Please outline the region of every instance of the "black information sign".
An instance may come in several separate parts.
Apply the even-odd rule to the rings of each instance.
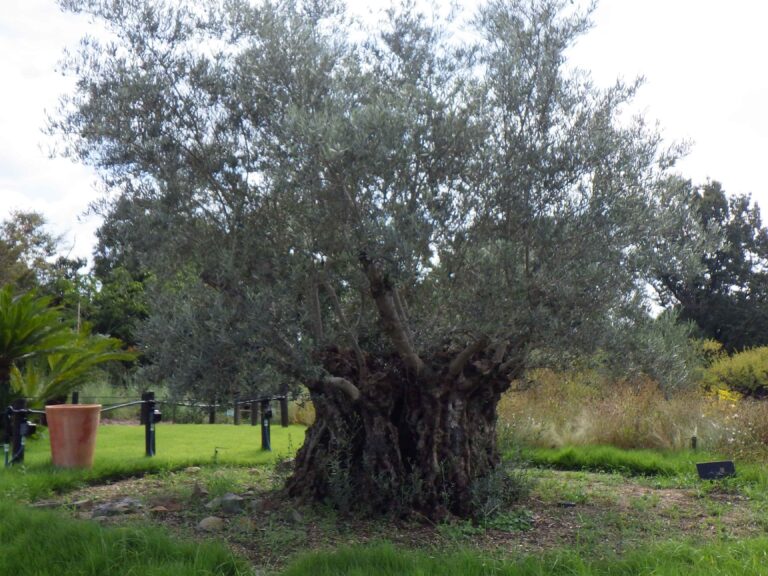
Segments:
[[[704,479],[711,480],[735,476],[735,467],[733,461],[719,461],[715,462],[696,463],[696,466],[700,479]]]

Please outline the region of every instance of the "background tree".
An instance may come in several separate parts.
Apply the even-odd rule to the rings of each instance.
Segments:
[[[533,359],[601,346],[605,328],[637,302],[652,237],[663,220],[659,181],[674,159],[640,120],[618,122],[619,110],[634,95],[636,84],[596,89],[585,73],[566,70],[564,53],[590,21],[561,0],[488,2],[470,23],[473,40],[461,43],[447,31],[452,24],[409,5],[392,9],[376,31],[364,31],[333,2],[225,3],[199,9],[174,3],[62,0],[62,6],[94,15],[108,24],[111,40],[86,39],[67,67],[78,76],[77,92],[65,99],[50,128],[65,139],[69,153],[100,169],[111,194],[100,206],[105,219],[99,252],[104,264],[149,272],[156,279],[149,293],[149,317],[138,334],[158,376],[185,390],[205,391],[220,372],[229,382],[247,386],[248,373],[277,373],[309,387],[317,414],[287,486],[291,494],[325,500],[344,486],[359,504],[385,510],[398,503],[432,517],[469,514],[476,481],[493,474],[499,460],[495,436],[496,402]]]
[[[694,186],[689,182],[684,183],[689,204],[700,228],[700,233],[708,237],[709,245],[699,252],[700,270],[694,274],[688,274],[673,260],[662,261],[657,273],[659,289],[665,304],[678,307],[681,319],[695,322],[703,336],[719,340],[729,352],[768,344],[768,231],[762,226],[759,207],[746,195],[727,196],[720,183],[714,181],[701,186]]]
[[[28,289],[49,283],[52,276],[52,262],[57,252],[60,240],[47,231],[45,218],[37,212],[13,211],[8,218],[0,223],[0,286],[11,284],[21,289]]]

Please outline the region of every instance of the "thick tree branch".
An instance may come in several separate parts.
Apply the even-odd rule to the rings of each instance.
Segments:
[[[402,299],[396,287],[393,287],[392,293],[396,311],[404,327],[405,333],[412,347],[414,346],[413,335],[410,329],[410,325]]]
[[[360,398],[361,394],[360,390],[350,381],[344,378],[331,376],[325,376],[322,381],[324,384],[342,391],[354,402]]]
[[[504,340],[503,341],[499,341],[494,344],[494,355],[493,353],[492,361],[495,366],[501,364],[505,356],[508,349],[509,345],[508,341]]]
[[[454,378],[458,376],[472,357],[478,352],[487,347],[488,343],[488,338],[483,336],[469,345],[452,360],[449,366],[448,375],[450,378]]]
[[[384,331],[391,340],[396,350],[408,367],[417,375],[421,375],[428,371],[428,368],[415,350],[409,337],[407,327],[397,311],[397,306],[393,295],[394,289],[379,265],[368,258],[367,254],[360,254],[360,260],[369,282],[371,294],[377,307]]]
[[[310,311],[311,324],[314,338],[316,342],[321,343],[324,339],[324,332],[319,297],[319,285],[313,280],[308,287],[308,303]]]

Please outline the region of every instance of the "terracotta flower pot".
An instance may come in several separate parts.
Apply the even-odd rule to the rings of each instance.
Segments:
[[[57,467],[68,468],[92,468],[96,436],[99,424],[101,404],[79,405],[65,404],[59,405],[46,406],[46,416],[48,424],[53,465]]]

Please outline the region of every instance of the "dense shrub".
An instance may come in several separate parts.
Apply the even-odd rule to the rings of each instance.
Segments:
[[[762,398],[768,395],[768,347],[758,347],[728,356],[722,356],[713,361],[703,374],[703,384],[711,390],[726,389],[734,390],[747,396]]]

